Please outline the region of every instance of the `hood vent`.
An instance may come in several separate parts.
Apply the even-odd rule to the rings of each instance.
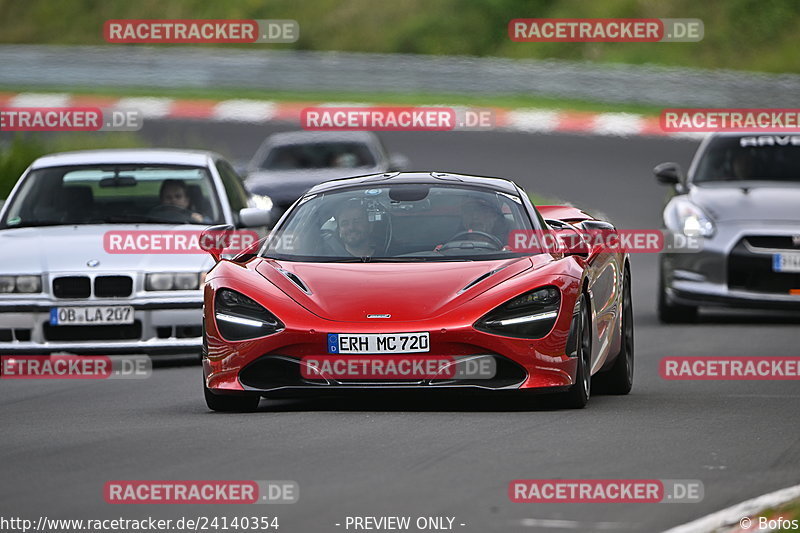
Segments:
[[[293,283],[305,293],[309,295],[312,294],[310,290],[306,285],[297,275],[282,268],[278,268],[277,270]]]
[[[480,282],[484,280],[502,270],[507,267],[500,267],[500,268],[493,270],[483,274],[472,281],[460,290],[459,290],[457,294],[461,294],[463,293]]]

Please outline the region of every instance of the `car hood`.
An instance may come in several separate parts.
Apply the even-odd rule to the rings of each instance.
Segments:
[[[348,322],[376,322],[367,318],[367,314],[391,315],[391,321],[412,321],[429,319],[456,307],[483,292],[534,266],[542,266],[552,259],[538,256],[532,259],[527,257],[493,261],[409,263],[300,263],[266,260],[256,267],[257,271],[287,295],[314,314],[328,320]],[[309,293],[305,292],[285,275],[293,274],[307,286]],[[493,271],[497,272],[476,283],[476,279]]]
[[[363,167],[352,169],[333,168],[327,169],[320,169],[312,171],[304,170],[280,171],[261,171],[250,173],[245,180],[245,185],[252,193],[269,196],[277,205],[287,205],[292,203],[313,186],[329,180],[366,174],[381,172],[383,169],[376,167]]]
[[[741,221],[745,220],[762,221],[800,221],[800,184],[787,184],[748,182],[741,182],[734,186],[729,183],[692,186],[689,193],[689,199],[717,221]]]
[[[75,272],[95,270],[104,272],[147,271],[183,271],[188,270],[207,271],[213,262],[208,253],[133,253],[107,253],[104,248],[103,235],[109,231],[200,231],[202,227],[191,225],[164,225],[158,224],[116,225],[91,225],[35,227],[0,230],[0,248],[8,259],[0,263],[0,273],[15,274],[53,272]],[[93,260],[100,261],[96,268],[87,267],[87,262]]]

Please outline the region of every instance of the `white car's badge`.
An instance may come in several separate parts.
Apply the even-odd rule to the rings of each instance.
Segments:
[[[367,318],[391,318],[391,315],[389,314],[366,314]]]
[[[93,268],[100,265],[100,261],[96,259],[94,259],[87,261],[86,265]]]

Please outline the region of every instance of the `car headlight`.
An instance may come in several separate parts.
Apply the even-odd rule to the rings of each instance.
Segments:
[[[147,274],[145,280],[145,290],[150,291],[190,290],[194,290],[199,289],[201,273],[179,272],[177,273],[157,273]]]
[[[667,227],[675,232],[682,233],[687,236],[693,236],[712,237],[715,232],[715,225],[709,216],[699,207],[685,199],[675,199],[669,203],[665,211],[664,220]]]
[[[245,295],[229,289],[221,289],[216,292],[214,308],[217,328],[222,336],[228,340],[243,340],[266,336],[282,330],[286,327],[281,321],[261,305]]]
[[[274,205],[273,201],[270,196],[264,195],[253,195],[251,198],[251,203],[252,207],[256,207],[265,211],[268,211],[272,209]]]
[[[42,283],[41,276],[35,275],[22,275],[18,276],[0,276],[0,293],[39,293],[42,289]]]
[[[551,331],[557,319],[560,302],[560,292],[558,288],[553,286],[546,286],[520,295],[493,310],[474,324],[476,329],[499,335],[524,338],[542,338]]]

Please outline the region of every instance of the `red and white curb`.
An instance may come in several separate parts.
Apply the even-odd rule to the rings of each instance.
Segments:
[[[63,107],[76,106],[139,110],[145,119],[190,119],[232,122],[257,123],[282,122],[299,124],[302,109],[314,106],[366,106],[372,104],[331,102],[278,102],[249,99],[237,99],[220,101],[203,99],[178,99],[159,97],[109,97],[60,93],[0,93],[0,107]],[[609,136],[660,136],[694,138],[702,138],[705,134],[689,133],[666,133],[661,130],[658,117],[627,113],[605,113],[536,109],[514,109],[493,107],[488,109],[494,113],[495,123],[491,130],[500,130],[537,133],[570,133]],[[463,106],[449,106],[457,111],[469,109]]]
[[[758,514],[765,510],[779,506],[800,497],[800,484],[748,500],[693,521],[670,529],[662,533],[742,533],[750,531],[766,531],[758,527]],[[777,517],[766,517],[772,519]]]

